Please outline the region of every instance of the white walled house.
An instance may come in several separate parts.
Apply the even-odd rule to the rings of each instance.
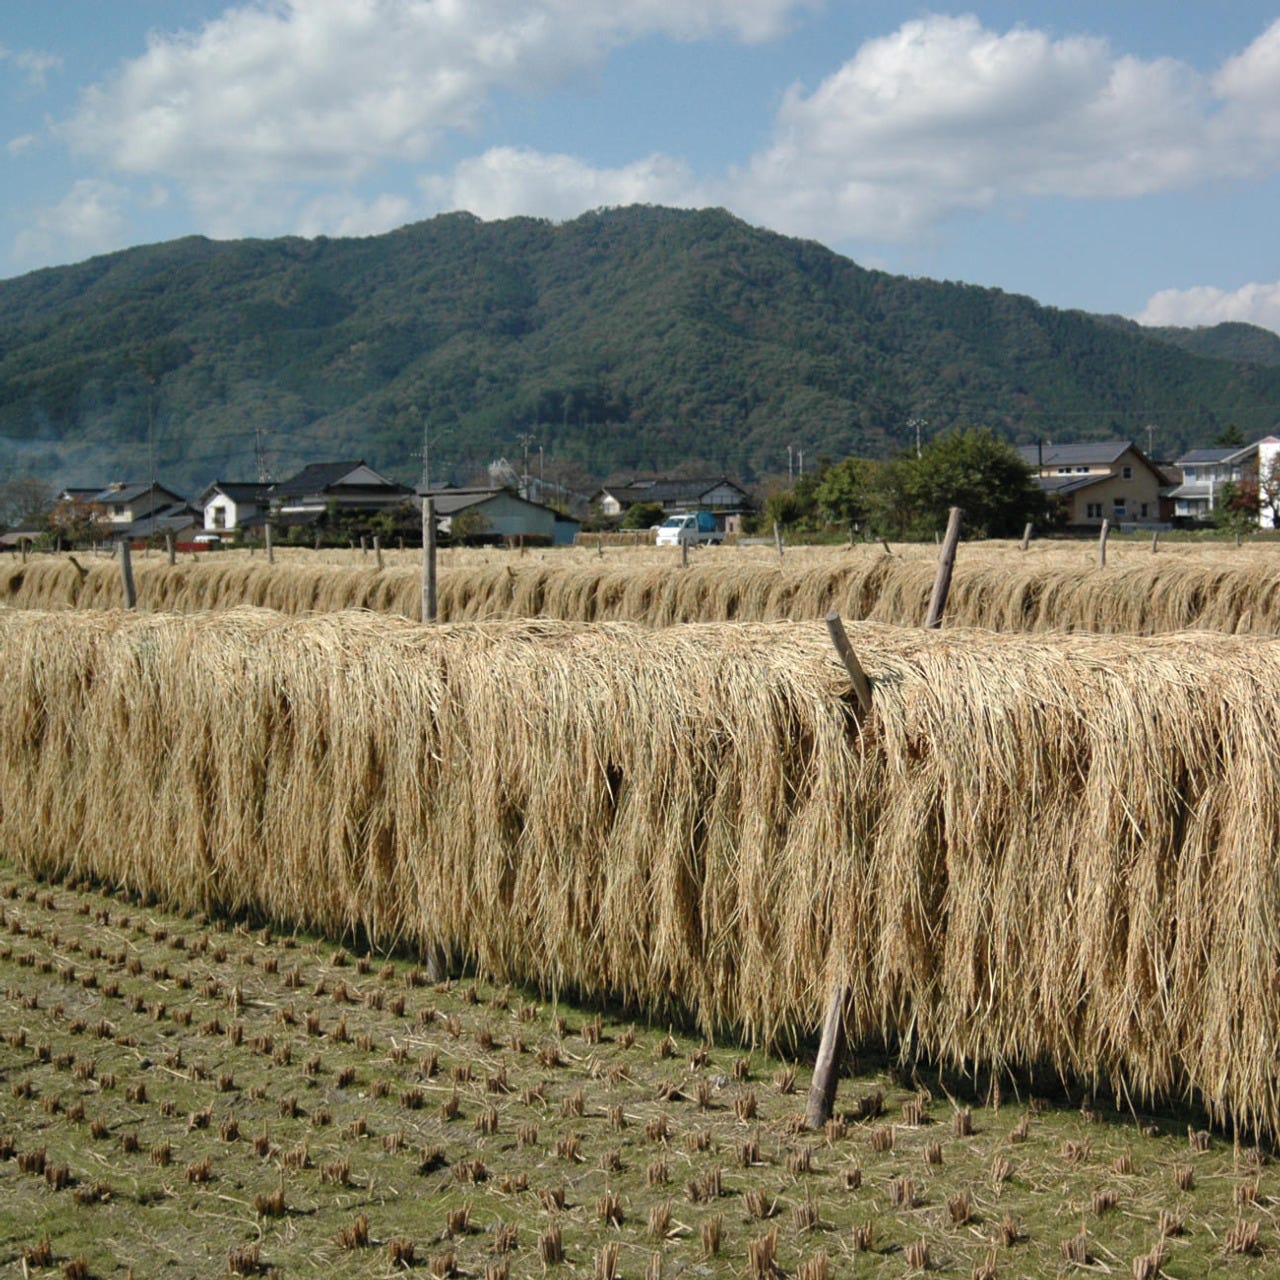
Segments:
[[[230,535],[250,524],[260,522],[269,509],[271,484],[267,483],[235,482],[215,481],[204,490],[196,504],[203,514],[203,530]]]

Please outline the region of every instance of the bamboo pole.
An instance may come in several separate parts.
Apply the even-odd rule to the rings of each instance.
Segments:
[[[963,513],[959,507],[951,507],[949,513],[948,524],[940,556],[933,589],[924,623],[925,629],[939,629],[950,586]]]

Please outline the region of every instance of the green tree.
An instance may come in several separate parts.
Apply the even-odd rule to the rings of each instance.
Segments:
[[[1224,483],[1218,491],[1211,518],[1214,526],[1226,532],[1239,534],[1249,532],[1258,527],[1259,500],[1258,486],[1251,480],[1243,480],[1237,483],[1231,482]]]
[[[862,458],[846,458],[824,470],[814,489],[814,496],[819,511],[829,522],[846,525],[851,531],[869,522],[877,508],[877,490],[882,478],[882,467],[876,463]]]
[[[1215,439],[1215,446],[1223,448],[1236,448],[1241,447],[1247,442],[1239,426],[1233,423],[1228,425],[1220,431]]]
[[[877,494],[901,535],[927,536],[946,527],[949,507],[958,506],[964,511],[964,527],[970,535],[999,537],[1017,535],[1028,520],[1044,520],[1047,510],[1045,499],[1030,470],[1013,447],[987,429],[971,429],[944,434],[929,441],[919,456],[901,455],[886,466]]]
[[[665,516],[665,510],[660,502],[638,502],[628,508],[621,521],[619,527],[625,529],[647,529],[662,522]]]

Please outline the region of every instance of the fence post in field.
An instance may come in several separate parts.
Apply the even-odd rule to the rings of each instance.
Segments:
[[[1234,536],[1235,548],[1237,549],[1241,546],[1241,535],[1238,531]]]
[[[601,533],[597,538],[596,546],[598,559],[603,559],[603,536]]]
[[[383,557],[379,537],[375,534],[372,540],[377,570],[383,570]]]
[[[1027,551],[1033,530],[1033,524],[1029,521],[1025,526],[1021,546],[1021,551]]]
[[[423,550],[421,622],[434,623],[437,619],[436,578],[436,527],[434,498],[423,498],[422,518]]]
[[[687,539],[681,538],[681,563],[683,568],[687,568],[688,564],[689,544]]]
[[[1110,528],[1110,524],[1109,519],[1104,518],[1101,525],[1098,552],[1098,565],[1100,568],[1105,567],[1106,561],[1106,549]]]
[[[176,560],[174,536],[172,530],[166,530],[165,535],[167,564],[171,566],[175,565]]]
[[[21,561],[24,565],[28,559],[29,541],[25,538],[20,540],[20,549]]]
[[[781,562],[784,554],[784,546],[780,527],[778,522],[774,520],[773,527],[775,545],[778,557]]]
[[[1152,554],[1156,553],[1158,549],[1159,535],[1159,530],[1153,530],[1151,549]]]
[[[925,629],[939,629],[951,582],[963,512],[959,507],[951,507],[946,533],[939,559],[935,581],[924,624]]]
[[[881,537],[880,542],[885,554],[891,556],[893,552],[886,538]]]
[[[367,543],[365,535],[361,535],[359,541],[360,549],[362,558],[367,558]]]
[[[844,1016],[851,993],[849,986],[839,985],[832,990],[824,1023],[806,1108],[805,1123],[810,1130],[820,1129],[832,1116],[837,1089],[841,1062],[844,1056],[847,1041]],[[830,611],[825,620],[830,638],[849,676],[858,705],[857,719],[860,727],[865,724],[872,711],[872,695],[869,681],[853,650],[838,612]]]
[[[269,564],[274,564],[273,530],[271,522],[267,521],[264,525],[264,538],[266,557]]]
[[[131,560],[131,548],[127,537],[122,539],[119,545],[119,554],[124,606],[128,610],[136,609],[137,598]]]

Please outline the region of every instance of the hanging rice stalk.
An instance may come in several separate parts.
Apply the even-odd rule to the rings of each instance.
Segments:
[[[833,608],[846,617],[918,627],[923,622],[935,573],[936,548],[911,546],[886,557],[878,546],[791,551],[782,562],[754,547],[700,550],[686,571],[663,549],[611,550],[603,557],[583,547],[523,555],[499,549],[446,551],[437,581],[440,620],[469,621],[545,617],[571,621],[630,621],[653,627],[696,621],[766,621],[820,619]],[[1109,634],[1155,634],[1192,629],[1264,635],[1280,635],[1280,544],[1266,543],[1239,550],[1185,543],[1154,557],[1130,544],[1113,547],[1106,568],[1099,568],[1090,546],[1044,543],[1024,554],[1004,542],[965,544],[955,567],[945,624],[1021,632],[1088,631]],[[162,557],[134,558],[140,610],[192,612],[255,605],[297,615],[358,608],[420,618],[421,578],[417,552],[387,552],[388,568],[379,571],[368,561],[281,549],[275,566],[235,551],[169,566]],[[116,608],[122,603],[119,571],[109,560],[88,560],[86,575],[64,557],[45,557],[0,573],[0,604],[26,608]]]
[[[732,1025],[766,1040],[817,1027],[832,986],[849,987],[851,1036],[886,1036],[904,1051],[956,1063],[1049,1064],[1064,1074],[1143,1095],[1197,1094],[1218,1112],[1275,1131],[1280,1121],[1280,982],[1280,643],[1193,633],[1147,640],[850,627],[851,639],[874,688],[874,711],[858,736],[847,679],[820,625],[685,626],[661,633],[622,624],[497,623],[427,627],[361,612],[294,620],[254,609],[195,616],[0,611],[0,848],[40,874],[97,877],[192,909],[253,908],[285,923],[447,949],[502,979],[622,994],[654,1008],[687,1005],[708,1031]]]

